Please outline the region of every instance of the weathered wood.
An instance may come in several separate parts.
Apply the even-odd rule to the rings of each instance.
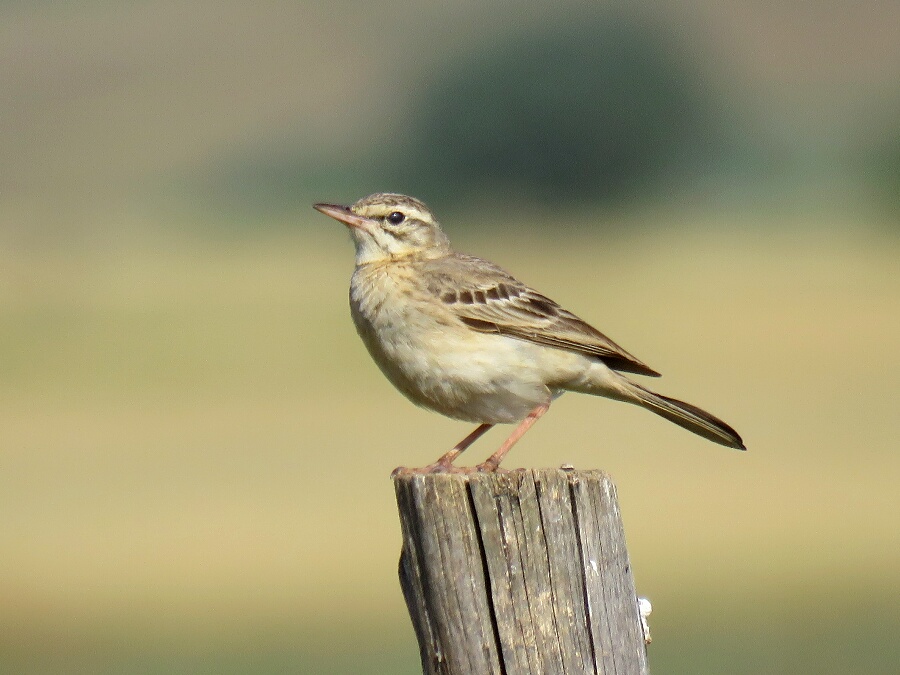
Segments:
[[[400,562],[400,581],[420,646],[425,675],[547,674],[644,675],[649,674],[638,606],[614,485],[604,472],[545,469],[494,473],[444,474],[396,473],[394,480],[403,533],[403,546]]]

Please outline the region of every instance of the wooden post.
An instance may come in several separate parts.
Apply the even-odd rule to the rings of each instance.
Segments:
[[[404,538],[400,562],[400,581],[420,647],[423,670],[426,675],[479,675],[560,674],[645,675],[649,673],[636,593],[628,558],[615,488],[608,476],[601,471],[521,470],[507,472],[460,474],[423,474],[408,470],[395,474],[394,481]]]

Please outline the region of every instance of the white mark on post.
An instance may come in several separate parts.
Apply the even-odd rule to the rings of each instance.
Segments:
[[[648,617],[652,611],[652,606],[650,602],[647,598],[640,597],[638,599],[641,627],[645,644],[650,644],[652,640],[648,622]]]

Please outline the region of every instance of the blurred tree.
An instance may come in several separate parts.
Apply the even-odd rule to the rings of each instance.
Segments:
[[[870,154],[875,158],[870,163],[869,179],[879,189],[882,203],[893,214],[900,214],[900,125],[886,130],[882,145]]]
[[[722,150],[713,107],[705,96],[698,73],[651,24],[630,17],[615,15],[583,23],[572,22],[498,43],[487,43],[462,62],[453,63],[426,84],[413,121],[405,162],[382,167],[393,175],[393,182],[437,201],[450,201],[475,191],[497,198],[553,203],[562,200],[630,200],[651,189],[659,177],[692,166],[705,165]]]
[[[254,211],[305,208],[309,202],[328,197],[350,199],[377,190],[394,190],[414,194],[440,210],[472,197],[504,203],[625,202],[652,196],[662,183],[680,187],[696,176],[706,176],[752,154],[735,142],[734,125],[718,99],[713,96],[697,64],[686,58],[660,24],[622,11],[603,10],[578,19],[571,17],[516,33],[497,36],[462,53],[461,59],[445,61],[439,71],[422,72],[398,103],[405,112],[397,115],[395,132],[373,137],[371,146],[360,145],[352,155],[337,152],[332,160],[309,156],[303,148],[278,138],[229,159],[211,177],[207,192],[224,208]]]

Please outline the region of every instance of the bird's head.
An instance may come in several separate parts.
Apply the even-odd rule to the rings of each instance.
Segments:
[[[314,205],[315,209],[347,225],[354,240],[356,248],[356,263],[361,264],[406,258],[437,258],[450,253],[449,241],[431,212],[425,204],[408,196],[386,193],[376,193],[361,199],[349,207],[337,205],[320,203]]]

